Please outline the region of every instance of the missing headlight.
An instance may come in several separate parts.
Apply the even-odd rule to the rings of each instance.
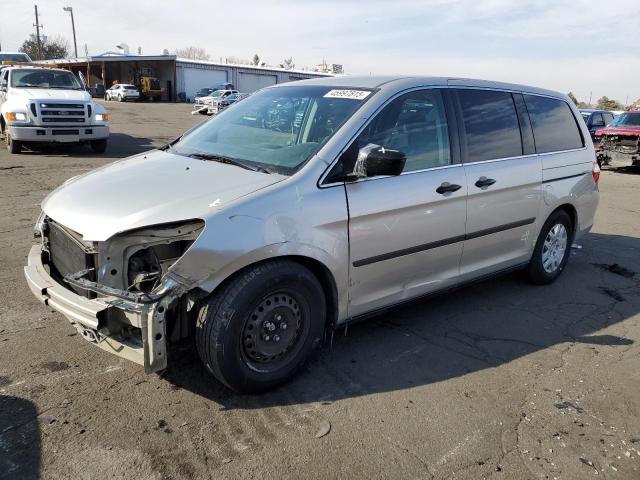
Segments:
[[[129,257],[127,274],[128,286],[128,291],[136,290],[141,292],[148,293],[158,286],[162,276],[171,265],[181,256],[192,242],[188,240],[182,240],[164,244],[159,244],[140,249]]]

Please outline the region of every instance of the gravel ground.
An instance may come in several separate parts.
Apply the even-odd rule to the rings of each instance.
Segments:
[[[94,155],[85,147],[13,155],[0,151],[0,479],[205,478],[478,478],[640,479],[640,171],[605,170],[600,181],[602,196],[594,230],[573,253],[568,268],[556,284],[534,288],[515,274],[471,286],[441,297],[399,308],[337,333],[297,380],[264,396],[240,396],[230,393],[208,376],[189,345],[171,351],[170,368],[161,375],[145,375],[138,366],[113,356],[85,342],[63,317],[34,300],[22,275],[40,202],[47,193],[68,178],[119,158],[163,144],[203,118],[189,115],[190,106],[177,104],[107,104],[113,118],[111,143],[107,155]]]

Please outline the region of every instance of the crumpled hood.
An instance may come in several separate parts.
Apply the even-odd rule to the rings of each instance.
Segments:
[[[103,241],[120,232],[152,225],[200,218],[205,219],[239,198],[287,178],[281,175],[255,172],[231,165],[191,158],[162,151],[151,151],[116,162],[83,175],[71,179],[50,194],[42,203],[42,210],[53,220],[79,233],[88,241]]]
[[[92,100],[89,93],[83,90],[48,89],[38,88],[11,88],[9,92],[8,98],[15,100],[19,100],[24,99],[25,101],[32,100],[63,100],[86,101]]]

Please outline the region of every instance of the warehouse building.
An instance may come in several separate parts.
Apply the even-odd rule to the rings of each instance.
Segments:
[[[230,64],[178,58],[174,55],[135,55],[112,52],[107,52],[100,55],[78,58],[57,59],[41,62],[72,70],[77,73],[82,71],[94,96],[102,96],[105,89],[116,83],[134,83],[135,75],[140,72],[158,78],[164,90],[162,101],[192,101],[196,92],[201,89],[214,86],[221,83],[232,83],[240,92],[249,93],[270,85],[298,80],[327,76],[327,74],[300,70],[288,70],[277,68]]]

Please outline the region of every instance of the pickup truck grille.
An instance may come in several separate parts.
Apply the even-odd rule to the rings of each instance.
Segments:
[[[88,252],[88,248],[82,243],[80,235],[73,232],[69,231],[50,219],[47,223],[46,235],[49,251],[51,273],[63,286],[79,294],[92,299],[95,295],[91,292],[73,287],[64,282],[63,277],[66,275],[90,268],[95,268],[95,255]],[[95,270],[88,276],[90,280],[95,280]]]
[[[46,102],[38,102],[36,108],[39,112],[38,116],[43,124],[80,124],[89,122],[90,115],[88,110],[89,106],[82,103],[68,103]]]

